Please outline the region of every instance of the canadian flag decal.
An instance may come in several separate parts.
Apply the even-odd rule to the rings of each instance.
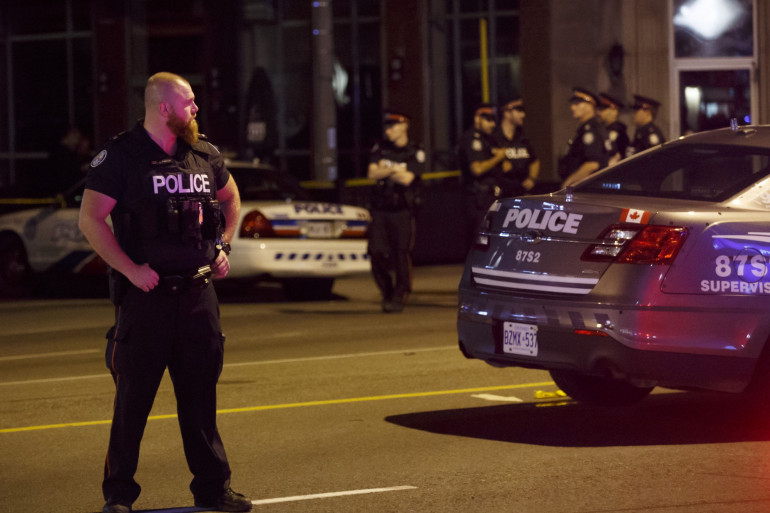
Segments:
[[[651,213],[647,211],[632,209],[623,209],[620,218],[620,222],[631,223],[648,224]]]

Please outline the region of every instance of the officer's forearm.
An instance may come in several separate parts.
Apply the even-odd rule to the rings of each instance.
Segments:
[[[237,194],[227,201],[223,202],[220,206],[224,215],[226,223],[225,229],[223,235],[223,239],[225,242],[229,242],[235,237],[239,219],[240,209],[240,198]]]
[[[405,186],[409,186],[415,178],[415,174],[407,169],[403,169],[397,171],[390,176],[390,179],[397,183]]]
[[[392,164],[388,165],[382,162],[391,162],[382,160],[378,163],[370,163],[368,169],[367,178],[375,180],[379,180],[390,177],[394,171]]]
[[[564,187],[571,185],[579,181],[588,176],[595,171],[599,169],[599,163],[595,161],[589,161],[584,163],[573,173],[567,177],[562,185]]]
[[[126,276],[130,275],[130,270],[136,265],[120,247],[112,231],[105,221],[93,218],[87,215],[81,215],[79,223],[79,227],[94,250],[109,266]]]
[[[487,160],[481,161],[476,161],[471,164],[471,170],[474,175],[479,176],[487,172],[495,167],[502,159],[496,156]]]
[[[540,169],[540,160],[536,160],[530,164],[528,172],[528,178],[534,181],[539,177]]]

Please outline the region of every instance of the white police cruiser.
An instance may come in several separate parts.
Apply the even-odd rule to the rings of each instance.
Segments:
[[[331,292],[335,278],[345,275],[370,272],[366,234],[371,217],[365,208],[328,202],[312,201],[292,176],[269,167],[229,161],[228,166],[238,185],[242,201],[239,225],[231,245],[229,282],[240,280],[273,280],[281,282],[288,296],[299,299],[326,298]],[[16,296],[26,292],[33,277],[40,274],[106,276],[106,265],[94,252],[77,226],[83,183],[79,183],[64,199],[41,207],[24,209],[0,216],[0,296]]]

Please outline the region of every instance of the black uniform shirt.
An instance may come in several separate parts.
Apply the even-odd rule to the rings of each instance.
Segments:
[[[619,121],[616,121],[607,126],[608,136],[615,146],[622,160],[626,155],[630,140],[627,133],[627,129],[626,125]]]
[[[529,140],[526,136],[522,127],[516,127],[513,139],[507,138],[501,127],[497,126],[492,134],[492,139],[495,147],[506,149],[506,158],[512,165],[511,176],[520,182],[528,178],[529,174],[529,167],[537,158],[534,148]]]
[[[627,151],[627,156],[635,154],[665,142],[665,138],[662,132],[655,124],[651,122],[641,127],[638,127],[635,133],[634,139]]]
[[[488,189],[494,194],[494,189],[497,185],[497,181],[501,172],[501,168],[500,164],[479,175],[474,174],[471,169],[472,163],[491,159],[494,155],[493,151],[494,143],[491,137],[473,128],[466,131],[463,135],[460,141],[458,154],[462,180],[465,188],[469,192],[477,191],[480,189]]]
[[[562,177],[568,176],[586,162],[598,162],[600,169],[607,166],[612,149],[612,145],[604,125],[596,116],[580,125],[573,139],[569,141],[567,155],[561,159],[559,172]]]
[[[416,208],[420,201],[418,188],[425,166],[425,152],[420,144],[410,141],[404,146],[397,146],[385,138],[371,148],[369,159],[369,163],[378,163],[382,160],[387,160],[395,164],[406,164],[406,168],[416,176],[409,186],[405,186],[387,178],[378,180],[372,192],[372,208],[376,210],[392,210],[412,209]]]
[[[176,155],[170,157],[151,139],[140,121],[134,128],[111,139],[92,161],[85,187],[114,198],[117,203],[111,214],[113,229],[122,248],[136,263],[147,263],[160,274],[186,273],[212,261],[215,255],[214,241],[201,236],[201,228],[204,223],[204,204],[208,200],[215,200],[217,191],[226,185],[230,175],[218,150],[202,138],[192,147],[178,138]]]

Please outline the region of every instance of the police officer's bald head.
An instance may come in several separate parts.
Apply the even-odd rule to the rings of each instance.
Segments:
[[[189,82],[182,77],[176,74],[168,72],[160,72],[151,76],[147,82],[144,99],[145,107],[148,111],[163,102],[168,101],[169,97],[180,87],[190,87]]]

